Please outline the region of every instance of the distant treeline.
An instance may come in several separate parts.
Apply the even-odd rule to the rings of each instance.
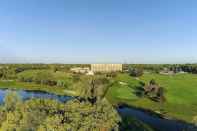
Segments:
[[[197,64],[126,64],[123,66],[124,70],[129,70],[129,68],[139,68],[144,70],[145,71],[150,71],[155,73],[159,73],[159,72],[164,70],[173,71],[175,73],[181,72],[185,72],[190,73],[197,74]]]
[[[25,70],[40,69],[49,69],[53,68],[57,70],[68,70],[72,67],[90,67],[90,65],[86,64],[0,64],[0,69],[3,69],[1,68],[6,69],[4,68],[14,69],[17,71],[15,72],[20,72]]]
[[[0,79],[16,79],[16,74],[20,73],[24,71],[31,70],[51,70],[55,72],[57,71],[61,71],[66,72],[70,70],[70,68],[75,67],[87,67],[88,65],[88,67],[91,65],[83,64],[0,64]]]
[[[67,72],[73,67],[90,67],[90,64],[0,64],[0,79],[15,79],[17,78],[17,74],[25,71],[32,70],[49,70],[53,72],[61,71],[62,72]],[[123,67],[123,71],[130,71],[128,70],[132,68],[134,69],[138,68],[138,69],[155,73],[159,73],[159,72],[164,70],[173,71],[174,73],[181,72],[186,72],[190,73],[197,74],[197,64],[124,64]]]

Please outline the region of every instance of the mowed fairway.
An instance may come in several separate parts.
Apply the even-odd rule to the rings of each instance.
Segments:
[[[197,75],[191,74],[181,74],[171,75],[149,74],[145,74],[137,80],[137,79],[131,77],[126,74],[119,74],[115,80],[115,84],[110,88],[107,94],[107,98],[113,103],[116,104],[121,102],[122,103],[126,103],[130,105],[142,108],[148,109],[159,112],[166,115],[166,116],[171,117],[189,122],[191,122],[194,116],[197,116]],[[164,104],[160,103],[154,102],[146,98],[140,98],[135,95],[134,91],[136,86],[138,86],[140,81],[142,81],[146,83],[148,83],[151,79],[155,79],[157,83],[161,86],[165,88],[166,92],[165,91],[165,96],[167,100]],[[119,84],[119,81],[124,82],[129,84],[127,85],[123,85]]]

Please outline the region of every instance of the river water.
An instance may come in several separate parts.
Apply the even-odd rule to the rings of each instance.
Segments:
[[[3,103],[4,98],[8,92],[17,92],[17,93],[20,97],[22,100],[26,100],[34,98],[50,99],[57,100],[63,102],[65,102],[73,98],[69,96],[62,96],[49,93],[38,91],[33,91],[17,90],[12,90],[4,89],[0,89],[0,104]]]
[[[190,125],[186,123],[173,120],[164,119],[156,116],[155,114],[154,116],[147,112],[145,112],[141,110],[129,107],[125,107],[127,106],[123,107],[122,107],[118,109],[118,111],[122,118],[123,117],[133,117],[153,127],[159,131],[191,131],[188,129],[188,125],[189,127]],[[197,131],[197,129],[195,130],[196,131]]]
[[[159,131],[184,131],[188,126],[189,125],[185,123],[172,120],[163,119],[149,114],[150,113],[145,112],[141,110],[130,107],[123,106],[123,107],[117,109],[121,117],[133,117],[144,122],[145,123],[153,127]],[[69,100],[73,99],[73,97],[67,96],[61,96],[44,92],[36,91],[30,91],[18,90],[14,90],[16,93],[17,92],[22,100],[26,100],[34,98],[51,99],[56,100],[61,102],[65,102]],[[0,89],[0,104],[2,104],[5,96],[6,96],[7,93],[12,91],[14,91],[12,90],[4,89]],[[197,130],[192,130],[193,131],[197,131]],[[190,130],[186,130],[189,131],[191,131]]]

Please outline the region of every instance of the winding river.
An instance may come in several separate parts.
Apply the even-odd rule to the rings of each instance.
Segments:
[[[120,107],[117,109],[121,117],[133,117],[144,122],[145,123],[155,128],[156,130],[161,131],[181,131],[185,130],[188,126],[189,125],[185,123],[172,120],[163,119],[155,116],[153,116],[148,113],[141,110],[130,107],[122,106],[124,107]],[[50,99],[54,99],[63,102],[65,102],[72,99],[74,97],[66,96],[61,96],[44,92],[34,91],[15,90],[23,100],[26,100],[34,98]],[[13,91],[13,90],[4,89],[0,89],[0,104],[2,104],[4,99],[4,98],[8,92]]]

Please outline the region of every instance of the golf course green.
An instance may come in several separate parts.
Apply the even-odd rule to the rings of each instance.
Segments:
[[[186,74],[165,75],[149,73],[147,73],[142,76],[138,78],[136,78],[132,77],[127,74],[121,74],[117,75],[112,86],[110,88],[106,96],[108,100],[115,104],[123,103],[132,106],[149,110],[159,113],[160,113],[169,118],[171,118],[185,121],[190,122],[193,120],[194,116],[197,116],[197,75],[184,73]],[[145,97],[140,97],[136,96],[135,91],[136,87],[139,86],[139,82],[143,82],[147,84],[151,79],[154,79],[159,85],[165,89],[165,92],[166,102],[163,103],[155,102]]]

